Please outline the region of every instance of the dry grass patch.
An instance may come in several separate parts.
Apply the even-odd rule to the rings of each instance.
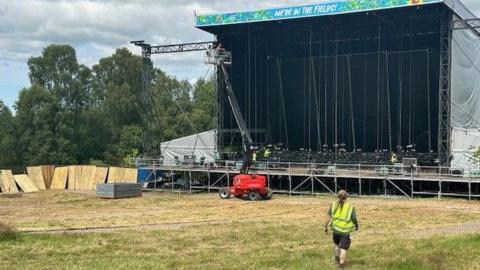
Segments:
[[[218,199],[216,194],[183,195],[164,193],[144,193],[143,198],[119,200],[98,199],[91,193],[77,193],[57,191],[45,191],[38,193],[25,195],[20,198],[0,201],[0,216],[4,222],[11,224],[20,232],[58,229],[91,228],[83,233],[20,234],[16,241],[0,241],[0,261],[6,262],[10,269],[56,269],[50,262],[72,269],[106,269],[114,267],[119,269],[333,269],[331,258],[331,236],[324,235],[322,227],[328,207],[333,197],[300,197],[276,196],[270,201],[251,202],[234,199],[226,201]],[[386,200],[379,198],[350,198],[356,207],[360,222],[360,231],[355,233],[350,258],[352,269],[479,269],[471,262],[480,260],[480,235],[456,235],[473,230],[462,230],[466,226],[480,226],[480,202],[460,200]]]

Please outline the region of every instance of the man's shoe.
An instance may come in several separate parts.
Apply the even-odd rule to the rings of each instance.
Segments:
[[[345,264],[343,264],[339,263],[339,269],[345,269]]]

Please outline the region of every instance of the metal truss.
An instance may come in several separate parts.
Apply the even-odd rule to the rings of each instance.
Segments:
[[[439,91],[439,119],[438,142],[438,151],[440,163],[443,165],[449,165],[450,161],[450,154],[451,122],[451,54],[452,34],[452,30],[449,24],[452,20],[451,13],[442,21],[440,35],[440,56]]]
[[[480,20],[479,18],[476,18],[472,19],[465,19],[453,20],[451,24],[451,30],[458,30],[469,29],[474,30],[475,33],[480,36],[480,34],[478,31],[479,28],[480,30]]]
[[[201,51],[208,50],[214,43],[213,41],[178,44],[153,46],[140,39],[139,41],[132,41],[131,44],[141,47],[142,51],[142,97],[143,113],[142,118],[144,127],[143,138],[144,155],[149,156],[156,156],[158,149],[153,142],[154,134],[154,125],[153,121],[154,115],[153,93],[151,88],[153,67],[151,59],[152,54],[162,54],[186,52]]]

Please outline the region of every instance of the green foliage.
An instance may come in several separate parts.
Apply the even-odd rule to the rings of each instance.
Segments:
[[[472,154],[471,159],[470,157],[471,162],[473,162],[476,166],[480,166],[480,147],[478,147]]]
[[[16,132],[14,118],[9,108],[5,106],[2,100],[0,100],[0,162],[0,167],[4,166],[7,167],[14,166],[18,159],[16,151]]]
[[[144,129],[142,94],[142,58],[134,55],[125,48],[119,49],[112,55],[102,59],[90,69],[77,62],[75,50],[70,45],[50,45],[44,49],[42,55],[28,59],[29,75],[32,86],[21,91],[15,106],[16,110],[15,117],[0,100],[0,167],[10,167],[24,165],[54,164],[58,165],[75,164],[127,165],[132,157],[140,156],[143,151],[142,141]],[[212,129],[214,125],[214,109],[215,97],[213,80],[200,80],[193,86],[187,81],[181,81],[169,76],[157,69],[153,69],[152,84],[152,96],[153,114],[151,120],[155,142],[155,149],[159,149],[160,142]]]

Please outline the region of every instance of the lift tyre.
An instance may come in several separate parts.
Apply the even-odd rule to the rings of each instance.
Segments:
[[[268,188],[266,188],[267,193],[266,194],[266,195],[262,197],[267,200],[271,200],[273,196],[273,192],[272,189]]]
[[[255,201],[259,199],[260,197],[258,192],[256,191],[250,191],[247,196],[247,198],[251,201]]]
[[[229,189],[227,188],[221,188],[219,191],[219,197],[222,199],[229,199],[231,195]]]

